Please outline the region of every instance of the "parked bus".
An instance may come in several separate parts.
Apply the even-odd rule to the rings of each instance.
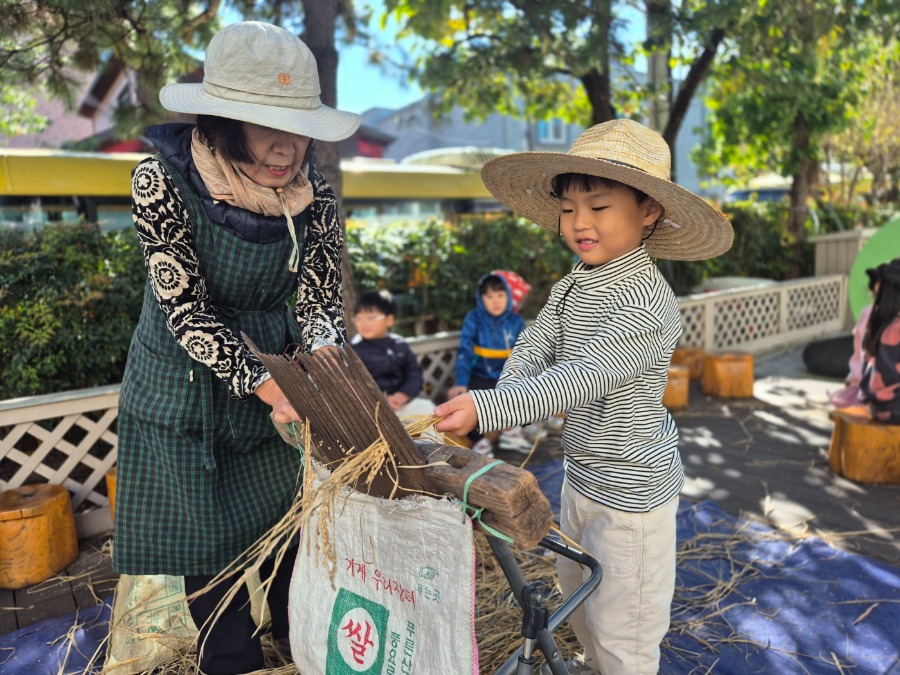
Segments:
[[[0,227],[32,231],[49,222],[84,220],[99,223],[105,231],[132,227],[130,201],[131,170],[147,155],[131,153],[107,154],[34,149],[30,150],[0,149]],[[432,218],[449,218],[456,214],[499,210],[500,206],[483,185],[479,173],[445,166],[395,164],[389,161],[364,159],[342,161],[344,207],[347,218],[366,222],[416,220]]]

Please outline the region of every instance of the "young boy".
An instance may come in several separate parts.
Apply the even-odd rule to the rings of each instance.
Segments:
[[[467,313],[462,327],[455,365],[455,385],[448,392],[448,397],[452,398],[470,390],[491,389],[495,387],[505,364],[518,337],[526,325],[522,317],[514,311],[513,296],[506,278],[498,274],[493,273],[482,276],[478,283],[476,294],[476,308]],[[490,454],[492,450],[490,441],[473,432],[468,437],[474,442],[473,449],[483,454]]]
[[[396,305],[389,291],[371,291],[361,295],[355,308],[354,319],[358,334],[350,344],[386,396],[391,407],[401,419],[415,415],[431,415],[434,405],[430,400],[417,397],[423,386],[423,370],[407,342],[400,336],[389,332],[395,323]]]
[[[675,423],[661,403],[670,358],[682,329],[675,297],[652,261],[652,257],[698,261],[728,251],[734,238],[730,223],[703,200],[669,181],[670,161],[668,145],[658,134],[631,120],[613,120],[585,130],[568,153],[518,153],[494,159],[483,167],[482,177],[493,194],[516,213],[554,230],[580,259],[571,273],[555,284],[535,323],[519,339],[495,389],[465,393],[436,408],[435,415],[446,416],[435,428],[460,434],[478,426],[482,431],[523,424],[563,411],[567,412],[562,443],[565,456],[565,477],[561,500],[561,529],[603,564],[603,581],[571,620],[584,652],[584,665],[575,672],[623,675],[657,673],[659,666],[659,645],[668,628],[675,575],[675,513],[683,478]],[[583,582],[584,574],[577,564],[560,557],[558,567],[560,586],[567,597]]]

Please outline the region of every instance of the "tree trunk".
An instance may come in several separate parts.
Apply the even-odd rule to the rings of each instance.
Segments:
[[[662,134],[674,156],[675,142],[691,102],[714,62],[718,47],[724,39],[726,33],[724,29],[719,28],[712,31],[710,38],[703,51],[693,62],[685,78],[681,83],[670,109],[667,124]],[[673,163],[673,180],[675,180]]]
[[[599,0],[594,15],[594,22],[600,41],[597,51],[601,64],[600,69],[593,69],[584,74],[580,78],[591,106],[592,112],[591,125],[598,124],[615,118],[616,114],[613,103],[610,77],[609,48],[609,36],[612,24],[611,0]]]
[[[653,88],[649,107],[648,126],[660,134],[666,128],[671,108],[673,90],[669,60],[671,53],[671,0],[647,0],[646,5],[646,44],[649,50],[648,59],[648,83]],[[675,158],[674,147],[671,158]]]
[[[803,114],[798,114],[793,123],[792,155],[795,159],[794,170],[790,196],[790,213],[788,229],[794,240],[795,253],[792,264],[788,269],[788,278],[796,278],[800,276],[801,270],[800,264],[805,238],[805,225],[809,211],[808,204],[817,169],[817,164],[811,154],[811,137],[808,124]]]
[[[337,74],[339,55],[335,45],[335,32],[340,0],[301,0],[304,13],[304,30],[303,39],[315,57],[320,81],[322,103],[332,107],[337,107]],[[345,241],[346,230],[343,218],[342,191],[342,178],[338,143],[318,141],[316,145],[317,166],[335,193],[338,212],[342,215],[341,221]],[[356,289],[352,269],[345,248],[341,263],[342,275],[342,295],[346,318],[356,304]],[[349,336],[355,332],[353,321],[345,321]]]

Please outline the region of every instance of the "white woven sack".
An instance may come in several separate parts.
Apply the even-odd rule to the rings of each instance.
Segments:
[[[475,554],[470,520],[463,519],[459,505],[450,501],[427,498],[387,500],[352,492],[345,502],[342,496],[329,529],[336,550],[337,568],[333,586],[326,569],[316,563],[314,548],[301,543],[290,587],[290,638],[292,655],[299,671],[305,675],[395,675],[414,673],[418,675],[478,675],[478,659],[474,628],[474,592]],[[307,525],[309,532],[315,532],[315,516]]]

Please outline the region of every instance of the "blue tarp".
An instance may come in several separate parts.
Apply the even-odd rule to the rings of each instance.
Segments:
[[[72,675],[84,673],[96,651],[105,646],[105,639],[108,634],[112,597],[108,597],[102,604],[78,614],[51,618],[6,635],[0,636],[0,672],[4,675]],[[70,640],[65,637],[77,625]],[[103,664],[102,655],[96,662]]]
[[[811,674],[900,675],[900,569],[865,557],[840,551],[816,538],[794,540],[765,526],[731,517],[713,502],[692,503],[682,499],[678,515],[678,538],[681,549],[672,627],[663,645],[661,675],[770,673],[776,675]],[[102,643],[108,629],[109,602],[82,615],[55,618],[0,637],[0,672],[4,675],[50,675],[82,673],[91,656]],[[530,467],[557,512],[563,473],[560,459]],[[74,624],[81,624],[75,635],[77,649],[63,638]]]

